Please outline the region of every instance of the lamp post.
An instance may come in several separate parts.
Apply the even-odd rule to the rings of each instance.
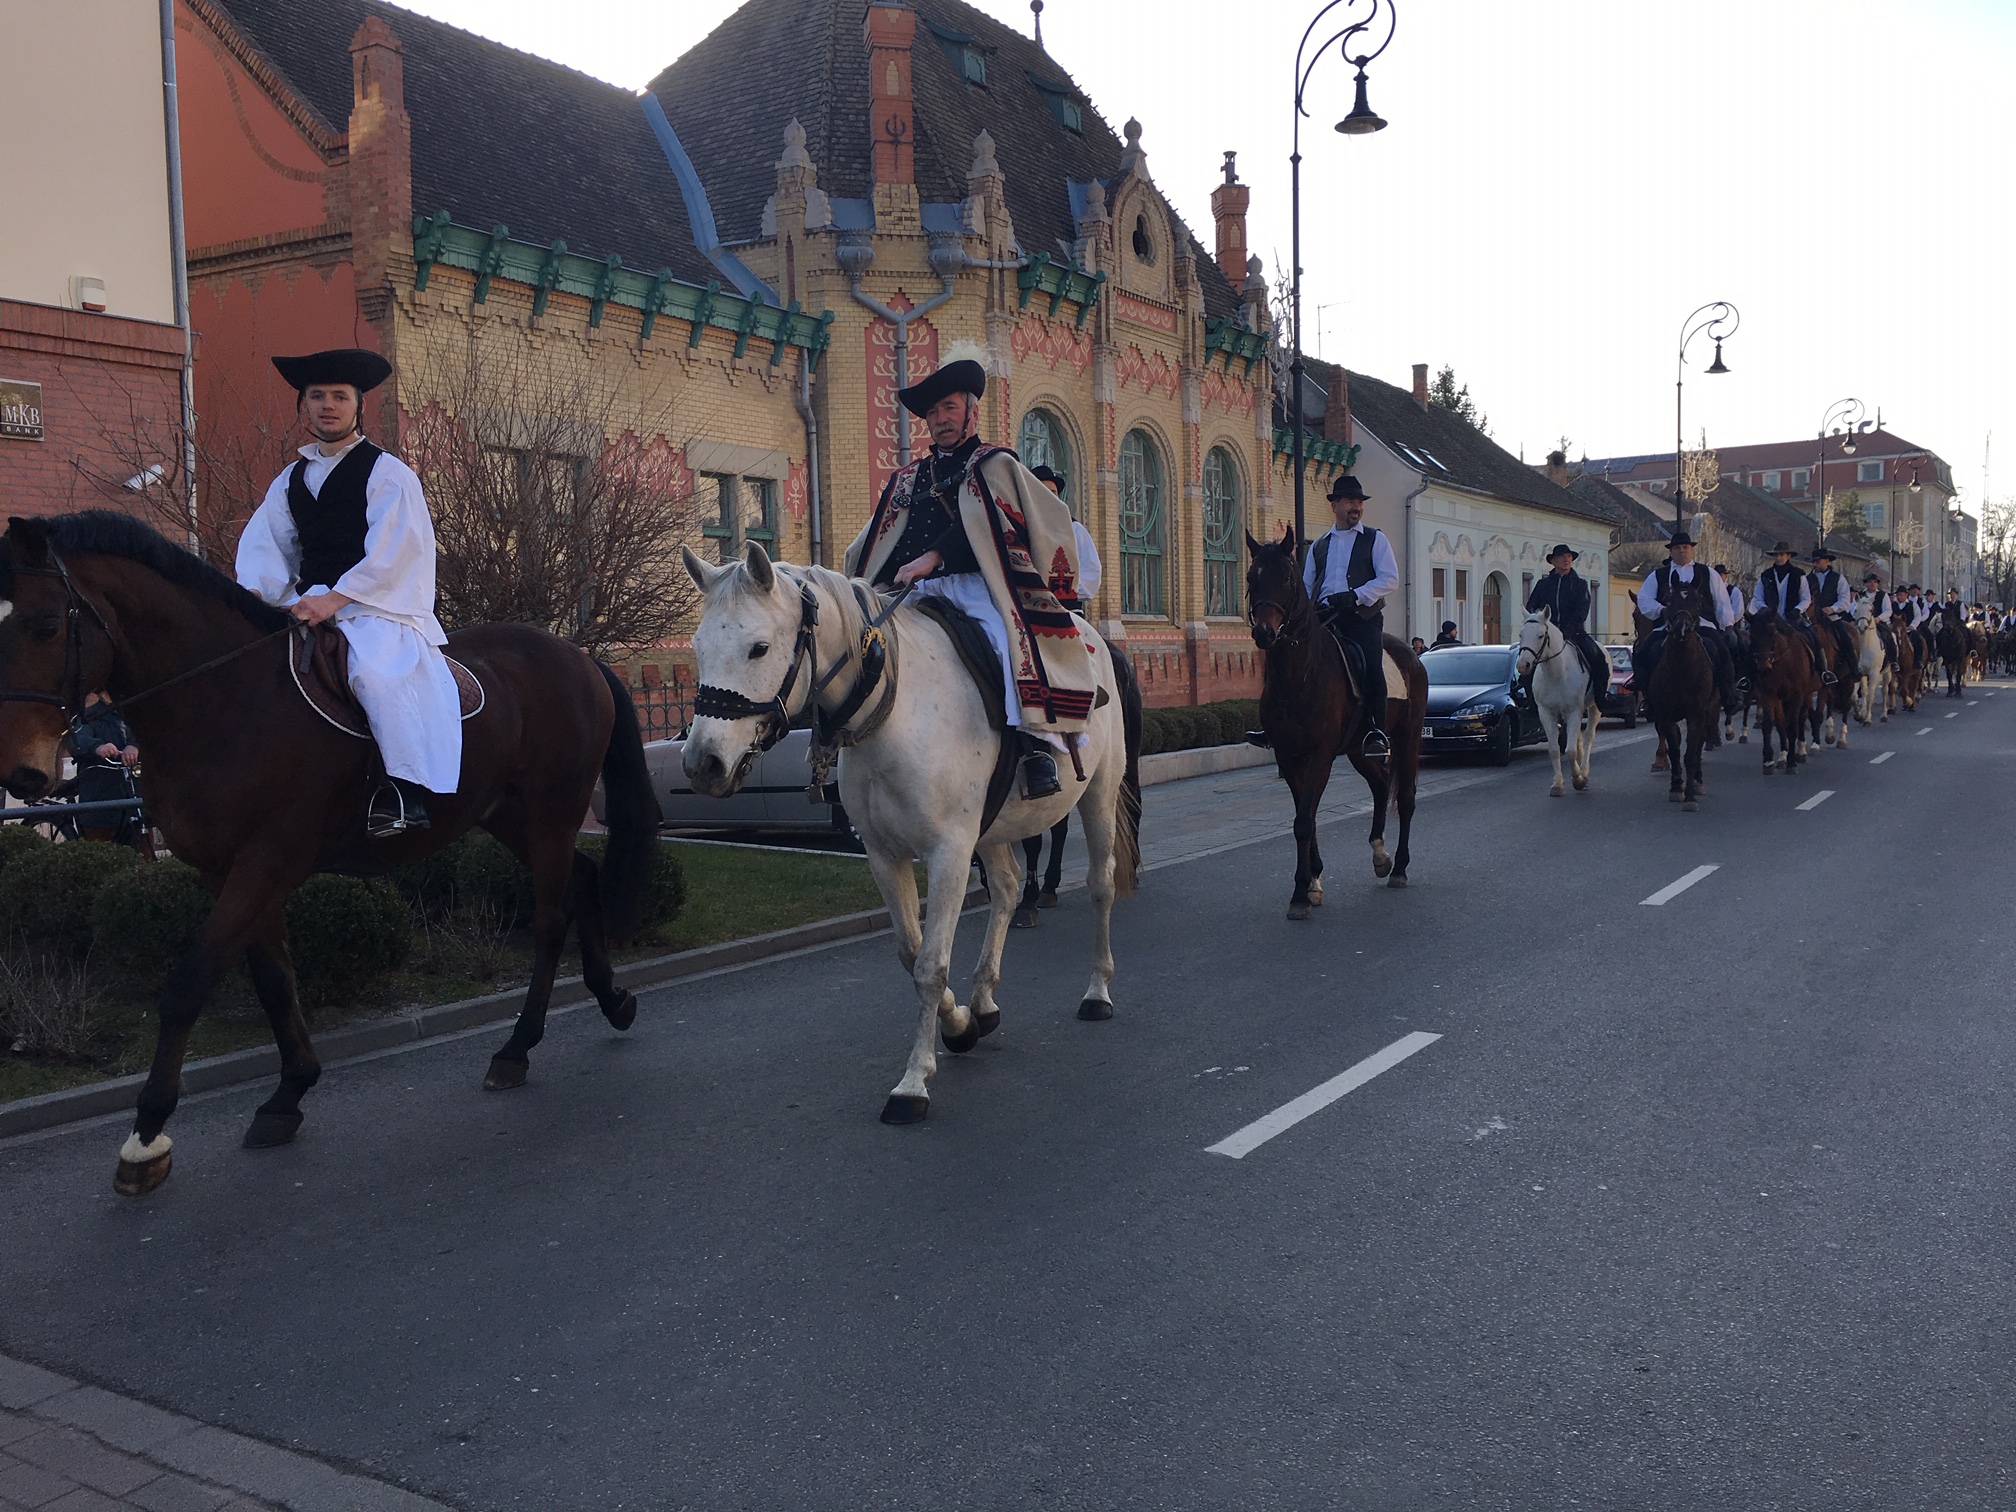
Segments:
[[[1366,66],[1382,54],[1391,41],[1398,21],[1393,0],[1329,0],[1310,22],[1298,47],[1295,63],[1294,112],[1291,160],[1291,253],[1292,275],[1291,431],[1295,525],[1298,550],[1305,548],[1306,538],[1303,420],[1304,382],[1300,240],[1300,121],[1306,116],[1304,89],[1315,64],[1335,44],[1344,60],[1357,68],[1354,107],[1335,129],[1344,135],[1364,135],[1381,130],[1388,124],[1368,107]],[[1353,10],[1361,3],[1370,3],[1364,17],[1333,33],[1310,53],[1309,42],[1325,19],[1342,4]],[[1353,38],[1366,37],[1384,11],[1386,34],[1377,47],[1352,56]]]
[[[1856,438],[1874,428],[1874,422],[1865,418],[1866,408],[1860,399],[1850,397],[1835,401],[1825,412],[1819,430],[1813,488],[1815,505],[1816,549],[1824,544],[1828,526],[1824,476],[1825,444],[1831,435],[1839,438],[1843,455],[1853,455],[1856,450]]]
[[[1715,355],[1707,374],[1723,374],[1729,371],[1722,361],[1721,343],[1736,332],[1740,325],[1740,312],[1728,301],[1717,301],[1701,306],[1683,322],[1679,343],[1676,379],[1675,531],[1684,530],[1684,425],[1682,417],[1684,370],[1688,345],[1697,336],[1705,334],[1715,343]]]

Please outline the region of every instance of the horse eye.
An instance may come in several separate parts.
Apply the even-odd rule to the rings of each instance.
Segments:
[[[766,655],[770,649],[770,644],[766,642],[758,642],[753,645],[748,654],[750,659],[758,659]]]
[[[39,619],[30,625],[30,633],[37,641],[53,641],[58,637],[59,631],[58,622],[53,618]]]

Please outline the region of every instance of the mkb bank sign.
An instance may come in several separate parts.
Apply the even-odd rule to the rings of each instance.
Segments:
[[[41,384],[0,378],[0,439],[40,441],[44,438],[42,411],[42,391]]]

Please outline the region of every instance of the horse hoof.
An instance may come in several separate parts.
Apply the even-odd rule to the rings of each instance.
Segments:
[[[1738,739],[1738,744],[1748,744],[1748,738],[1747,733],[1742,735]]]
[[[491,1062],[483,1082],[484,1090],[509,1090],[521,1087],[525,1084],[529,1071],[529,1062],[509,1060],[496,1056]]]
[[[965,1054],[974,1048],[982,1037],[977,1021],[974,1016],[969,1015],[969,1022],[966,1030],[956,1035],[944,1031],[941,1020],[941,1035],[946,1049],[955,1054]]]
[[[1674,802],[1679,802],[1683,801],[1683,793],[1678,789],[1669,791],[1669,801]]]
[[[1582,777],[1573,782],[1574,789],[1579,792],[1588,790],[1591,781],[1586,777]]]
[[[1689,799],[1683,803],[1683,812],[1696,812],[1699,808],[1699,804],[1697,800]]]
[[[1307,902],[1294,902],[1289,906],[1286,917],[1292,921],[1300,921],[1307,920],[1311,915],[1311,905]]]
[[[1394,889],[1404,889],[1408,884],[1408,879],[1404,873],[1396,872],[1387,880],[1387,887]]]
[[[1393,866],[1391,855],[1382,850],[1374,854],[1373,861],[1373,869],[1376,877],[1383,878],[1391,873]]]
[[[159,1186],[169,1175],[172,1161],[171,1142],[165,1134],[159,1134],[150,1142],[142,1143],[136,1133],[131,1135],[122,1147],[115,1176],[115,1191],[124,1196],[141,1196]]]
[[[1033,907],[1023,906],[1017,908],[1011,919],[1011,927],[1018,929],[1030,929],[1036,927],[1039,922],[1036,911]]]
[[[1558,782],[1553,784],[1550,790],[1550,796],[1556,798],[1564,797],[1564,785]]]
[[[243,1137],[243,1148],[253,1149],[277,1147],[291,1142],[296,1137],[304,1116],[298,1112],[271,1112],[259,1111]]]
[[[1040,909],[1054,909],[1059,906],[1057,893],[1053,890],[1046,889],[1038,893],[1036,906]]]
[[[982,1013],[972,1015],[982,1038],[994,1033],[1000,1027],[1001,1013],[998,1008]]]
[[[888,1125],[909,1125],[924,1121],[929,1111],[929,1096],[893,1094],[887,1099],[879,1120]]]
[[[627,990],[621,992],[615,1006],[603,1008],[606,1021],[617,1031],[627,1031],[634,1023],[637,1015],[638,1005],[635,995]]]
[[[1077,1011],[1077,1018],[1082,1021],[1093,1022],[1110,1020],[1113,1016],[1113,1005],[1107,1001],[1088,998],[1082,1000]]]

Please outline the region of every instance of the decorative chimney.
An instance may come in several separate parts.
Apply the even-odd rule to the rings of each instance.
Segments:
[[[1210,203],[1216,229],[1216,261],[1228,280],[1239,283],[1245,275],[1247,252],[1246,215],[1250,198],[1250,189],[1238,181],[1235,166],[1236,152],[1227,150],[1224,155],[1223,183],[1212,192]]]
[[[411,126],[403,101],[403,48],[396,34],[382,16],[368,15],[351,39],[353,101],[348,123],[348,209],[355,288],[360,313],[377,329],[381,343],[389,342],[393,291],[392,264],[394,257],[410,257],[413,229]]]
[[[1566,488],[1572,480],[1565,453],[1556,449],[1547,454],[1543,471],[1548,480],[1559,487]]]
[[[1348,446],[1352,443],[1352,428],[1348,374],[1341,365],[1331,370],[1334,375],[1329,381],[1322,427],[1323,438]]]
[[[1428,389],[1428,364],[1416,362],[1413,366],[1412,396],[1417,404],[1425,410],[1429,406]]]
[[[917,231],[920,227],[915,178],[914,146],[915,128],[912,82],[912,48],[917,22],[916,12],[898,0],[876,0],[866,8],[863,38],[868,49],[870,93],[868,126],[872,150],[874,194],[879,229]]]

